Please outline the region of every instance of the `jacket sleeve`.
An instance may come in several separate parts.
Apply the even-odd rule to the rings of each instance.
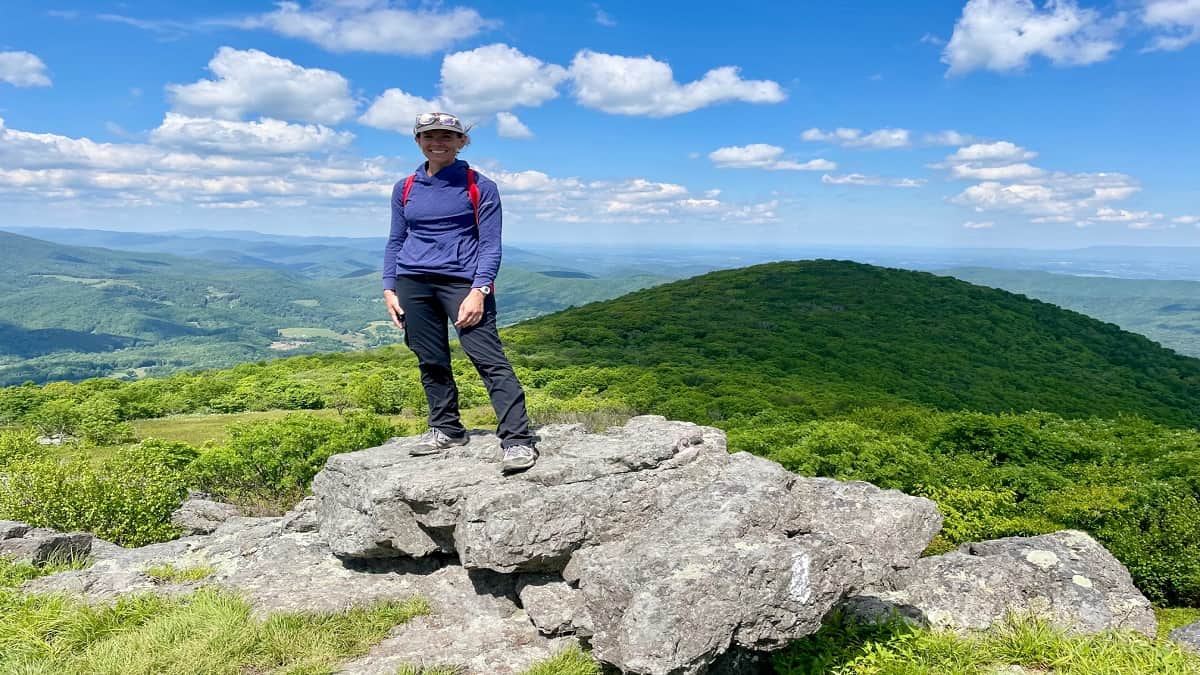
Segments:
[[[477,184],[480,194],[478,213],[478,253],[476,270],[473,282],[473,287],[487,286],[493,284],[500,268],[502,253],[501,237],[502,233],[502,206],[497,186],[492,180],[479,177]]]
[[[399,253],[407,236],[407,223],[405,219],[402,201],[403,186],[405,181],[401,180],[394,185],[391,201],[391,223],[389,237],[385,248],[382,273],[383,285],[384,290],[396,290],[396,261]]]

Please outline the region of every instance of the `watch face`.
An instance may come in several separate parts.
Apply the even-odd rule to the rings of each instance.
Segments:
[[[480,287],[478,288],[484,296],[491,294],[491,290],[490,286],[483,286],[485,287]]]

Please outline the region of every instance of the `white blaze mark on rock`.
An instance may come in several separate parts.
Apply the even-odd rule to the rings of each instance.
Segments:
[[[1093,584],[1091,580],[1086,577],[1079,575],[1074,575],[1072,579],[1073,583],[1079,586],[1086,588],[1092,588]]]
[[[1034,549],[1026,553],[1025,559],[1032,564],[1042,569],[1048,569],[1052,567],[1057,566],[1060,562],[1056,554],[1050,551]]]
[[[793,554],[793,562],[791,568],[791,578],[789,584],[789,595],[793,601],[801,603],[807,602],[811,596],[812,590],[810,584],[810,558],[806,552],[798,551]]]

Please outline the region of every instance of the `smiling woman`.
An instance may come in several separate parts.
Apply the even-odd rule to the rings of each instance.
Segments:
[[[429,406],[429,430],[415,454],[433,454],[470,441],[459,415],[458,392],[451,367],[447,322],[452,319],[463,348],[482,377],[498,419],[498,433],[504,453],[502,468],[507,473],[530,468],[538,459],[525,405],[525,395],[503,350],[496,326],[496,302],[492,293],[501,258],[502,211],[496,183],[474,171],[456,155],[471,142],[466,129],[457,117],[440,111],[417,115],[413,135],[426,160],[411,177],[397,183],[393,191],[391,231],[383,263],[384,297],[393,324],[405,330],[405,342],[418,357],[422,381]]]

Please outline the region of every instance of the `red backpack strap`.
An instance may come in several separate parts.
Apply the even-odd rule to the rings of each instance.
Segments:
[[[401,203],[403,207],[406,203],[413,185],[415,178],[415,173],[406,178],[402,191],[402,196]]]
[[[468,194],[473,206],[477,229],[479,220],[479,211],[480,193],[476,181],[476,176],[473,169],[467,167],[466,174],[467,178]]]
[[[476,181],[476,175],[473,169],[467,168],[466,172],[467,176],[468,194],[473,206],[475,217],[477,232],[478,234],[480,193]],[[490,286],[493,293],[495,292],[495,283],[493,282]]]

